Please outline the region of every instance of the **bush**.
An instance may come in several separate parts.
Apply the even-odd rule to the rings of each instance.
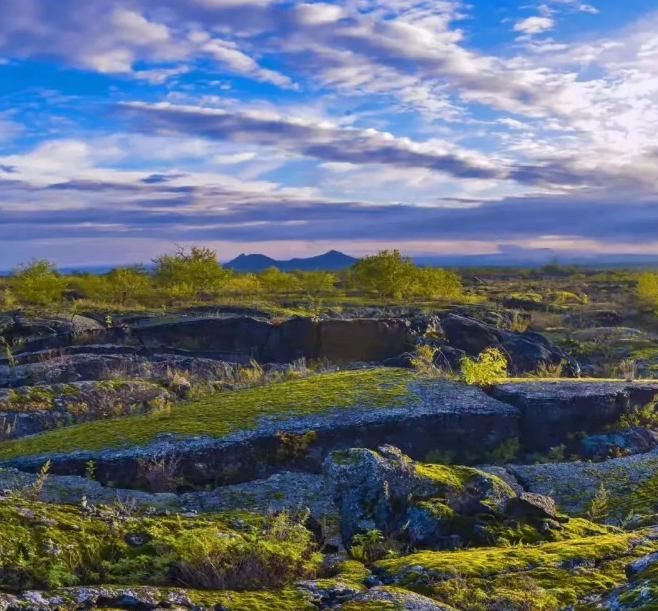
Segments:
[[[33,260],[26,264],[22,264],[13,270],[10,280],[10,287],[13,294],[20,302],[32,305],[48,305],[61,300],[62,296],[67,284],[66,279],[62,278],[55,268],[54,264],[46,260]]]
[[[493,384],[496,380],[507,377],[507,361],[501,351],[496,348],[487,348],[475,359],[466,356],[461,358],[461,376],[463,381],[470,385],[487,386]]]

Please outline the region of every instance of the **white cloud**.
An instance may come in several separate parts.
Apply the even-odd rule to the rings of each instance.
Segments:
[[[543,33],[544,32],[553,29],[555,23],[553,19],[549,17],[532,16],[517,22],[514,26],[514,31],[530,35]]]

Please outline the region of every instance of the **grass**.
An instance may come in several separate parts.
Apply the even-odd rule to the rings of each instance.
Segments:
[[[220,437],[242,430],[252,430],[263,417],[276,417],[282,420],[299,416],[336,410],[377,408],[402,404],[409,396],[407,385],[415,375],[408,370],[385,369],[371,369],[324,374],[258,387],[215,394],[203,400],[176,404],[171,411],[82,424],[0,444],[0,459],[8,459],[20,456],[80,450],[97,450],[114,447],[129,447],[149,443],[160,433],[170,433],[181,437],[201,435]]]

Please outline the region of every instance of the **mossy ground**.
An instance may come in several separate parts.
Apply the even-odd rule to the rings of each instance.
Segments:
[[[288,585],[297,579],[313,577],[319,568],[321,557],[315,550],[311,534],[302,524],[286,514],[266,517],[244,512],[230,512],[199,517],[163,516],[141,516],[122,513],[121,508],[89,510],[22,500],[11,497],[0,502],[0,588],[12,590],[56,588],[66,586],[99,584],[196,586],[211,589],[229,588],[233,585],[247,590]]]
[[[631,560],[656,551],[658,543],[645,536],[650,532],[626,533],[612,532],[539,545],[472,549],[450,552],[422,552],[377,563],[376,570],[392,576],[402,585],[440,600],[449,599],[457,608],[488,609],[497,602],[507,601],[505,608],[517,608],[552,611],[573,605],[591,596],[605,593],[626,582],[624,567]]]
[[[337,410],[386,407],[404,403],[411,395],[406,385],[415,377],[411,371],[391,369],[371,369],[323,374],[255,388],[217,393],[201,400],[179,403],[169,411],[147,415],[127,417],[110,421],[88,423],[48,432],[32,437],[0,444],[0,460],[19,456],[80,450],[99,450],[105,448],[134,446],[149,443],[160,433],[170,433],[182,437],[200,435],[220,437],[236,431],[253,429],[261,419],[269,416],[282,419]]]

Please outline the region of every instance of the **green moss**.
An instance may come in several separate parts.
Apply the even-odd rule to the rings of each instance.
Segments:
[[[131,585],[189,585],[213,589],[235,586],[249,590],[265,587],[282,587],[298,579],[312,577],[319,568],[321,558],[314,550],[310,531],[284,514],[268,517],[241,512],[210,514],[195,518],[176,516],[149,517],[141,516],[122,517],[120,511],[100,510],[90,514],[77,508],[12,499],[0,504],[0,587],[13,590],[107,583]]]
[[[613,533],[597,536],[574,539],[535,546],[520,546],[505,548],[477,548],[453,552],[440,552],[426,551],[395,559],[381,561],[377,564],[378,568],[392,574],[404,574],[414,581],[414,571],[410,568],[420,566],[426,570],[445,575],[457,575],[480,578],[506,573],[527,571],[537,567],[558,567],[573,561],[584,562],[595,562],[605,558],[618,557],[629,553],[637,545],[638,535],[626,533]]]
[[[26,455],[140,445],[152,441],[157,434],[166,432],[181,436],[206,435],[220,437],[236,431],[253,429],[260,419],[267,416],[276,416],[282,419],[303,415],[352,408],[372,409],[402,404],[410,395],[407,385],[413,378],[413,374],[407,370],[373,369],[331,373],[264,386],[216,394],[201,401],[183,403],[173,406],[170,412],[127,417],[110,421],[91,422],[18,440],[6,442],[0,445],[0,458],[5,459]]]
[[[397,575],[401,583],[412,589],[459,608],[467,608],[473,611],[486,611],[494,607],[522,611],[557,611],[605,593],[626,582],[624,567],[629,561],[656,550],[658,542],[642,538],[642,534],[611,533],[591,537],[533,546],[472,549],[455,552],[424,552],[393,560],[378,562],[378,569]],[[590,529],[590,524],[578,523],[573,530]]]

